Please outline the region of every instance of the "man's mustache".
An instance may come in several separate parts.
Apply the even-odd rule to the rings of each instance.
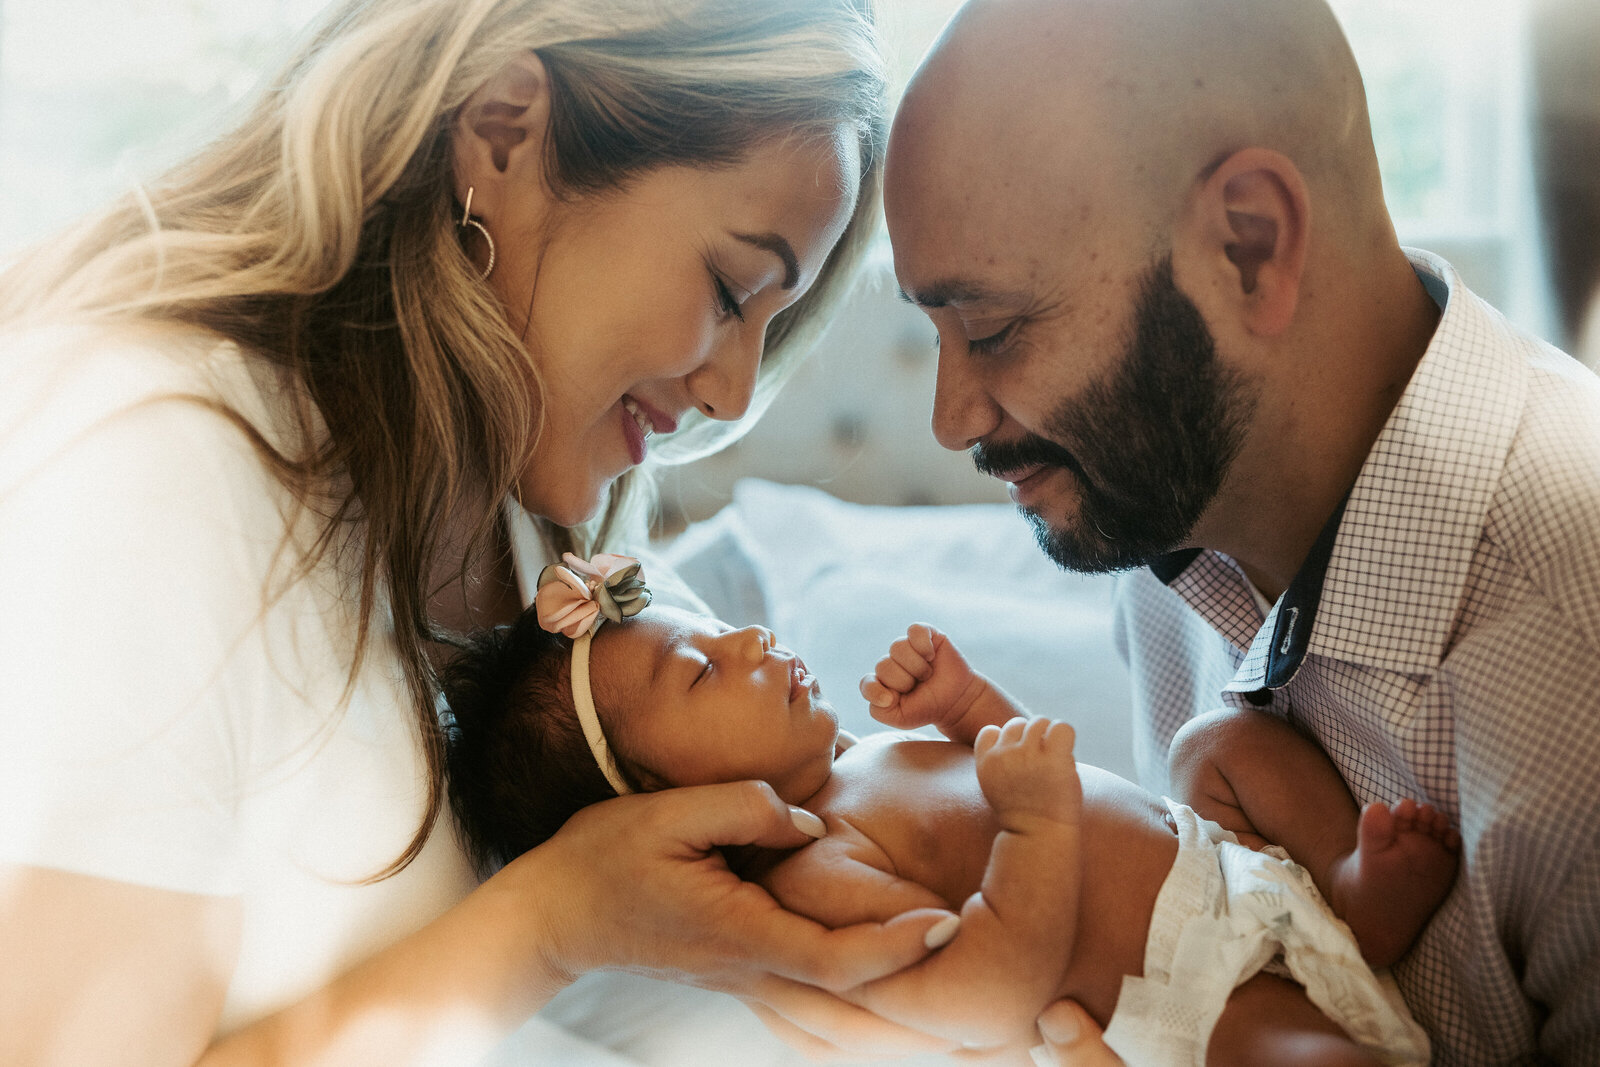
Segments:
[[[976,469],[985,475],[996,476],[1028,467],[1043,466],[1066,468],[1075,474],[1080,480],[1084,479],[1084,471],[1075,456],[1065,448],[1041,436],[1030,434],[1015,441],[1003,442],[980,442],[969,450]]]

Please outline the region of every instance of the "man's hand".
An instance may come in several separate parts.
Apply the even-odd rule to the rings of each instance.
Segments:
[[[1122,1061],[1104,1042],[1099,1027],[1088,1013],[1073,1001],[1063,1000],[1050,1005],[1039,1017],[1037,1025],[1043,1043],[1032,1049],[1033,1060],[1041,1067],[1122,1067]]]

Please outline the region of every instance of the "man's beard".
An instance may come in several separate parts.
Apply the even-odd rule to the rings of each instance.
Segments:
[[[1135,311],[1134,332],[1119,365],[1073,400],[1063,401],[1044,421],[1045,436],[1033,434],[1012,443],[974,446],[971,453],[979,470],[992,475],[1038,465],[1069,471],[1077,485],[1078,517],[1070,526],[1052,527],[1041,515],[1024,508],[1042,550],[1060,566],[1080,572],[1102,573],[1144,566],[1183,545],[1216,494],[1241,445],[1256,399],[1255,389],[1236,372],[1217,362],[1214,340],[1197,308],[1174,284],[1169,256],[1147,271]]]

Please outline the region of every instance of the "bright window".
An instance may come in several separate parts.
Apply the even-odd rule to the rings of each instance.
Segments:
[[[0,251],[44,235],[57,225],[114,195],[207,133],[274,58],[284,38],[314,13],[318,0],[0,0]],[[1334,0],[1365,73],[1387,193],[1403,241],[1435,249],[1455,261],[1473,287],[1530,329],[1545,334],[1548,322],[1528,161],[1524,75],[1524,0]],[[957,0],[888,0],[886,14],[901,70],[908,71]]]

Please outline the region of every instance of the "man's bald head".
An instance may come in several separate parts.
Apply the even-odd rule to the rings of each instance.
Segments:
[[[1298,165],[1317,202],[1353,223],[1382,204],[1361,78],[1338,23],[1323,0],[970,0],[947,28],[916,73],[896,118],[889,163],[890,201],[942,201],[950,210],[1007,195],[1028,200],[1047,189],[1059,209],[1069,193],[1082,193],[1074,207],[1093,216],[1111,212],[1142,220],[1157,241],[1190,187],[1209,167],[1239,149],[1256,145],[1278,151]],[[1036,226],[1046,204],[1032,212]]]

